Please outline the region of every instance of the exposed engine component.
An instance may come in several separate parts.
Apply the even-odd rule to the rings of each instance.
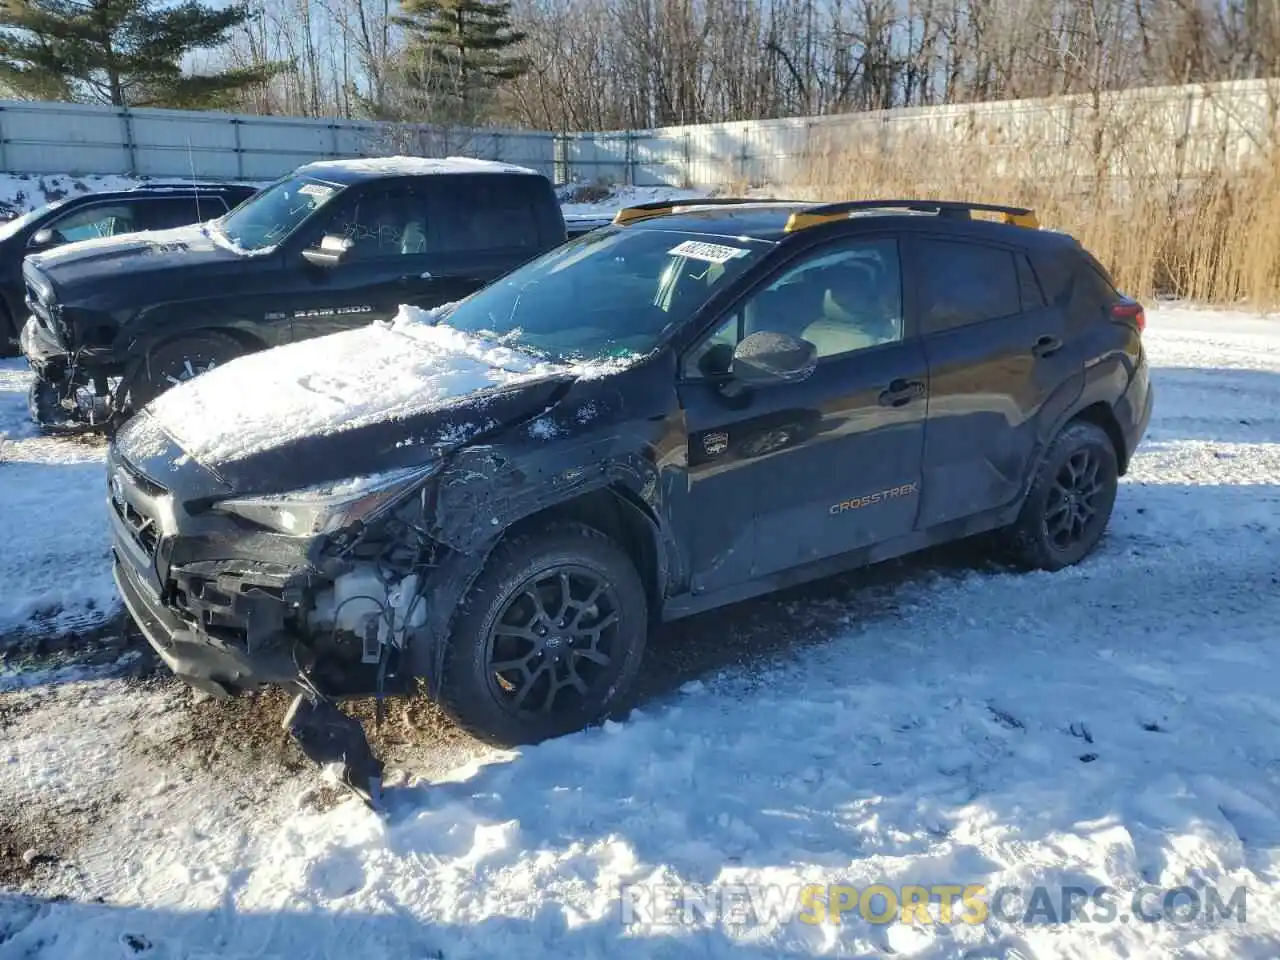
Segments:
[[[361,662],[368,664],[380,663],[387,645],[402,651],[406,648],[408,632],[424,625],[428,616],[419,574],[415,572],[398,579],[389,580],[375,564],[362,564],[354,570],[337,578],[331,587],[317,594],[309,618],[311,628],[317,635],[326,631],[335,638],[349,636],[357,639],[361,647]]]

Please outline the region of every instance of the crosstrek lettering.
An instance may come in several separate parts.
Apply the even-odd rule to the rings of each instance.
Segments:
[[[914,481],[908,484],[888,488],[879,492],[842,501],[832,505],[829,509],[829,514],[834,516],[850,510],[855,510],[903,497],[919,494],[919,483]]]

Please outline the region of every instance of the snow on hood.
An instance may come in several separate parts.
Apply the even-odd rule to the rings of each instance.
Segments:
[[[430,325],[448,306],[426,311],[404,306],[394,320],[249,354],[162,393],[147,408],[159,424],[191,457],[206,465],[231,463],[309,436],[331,434],[427,412],[470,393],[567,372],[577,377],[602,375],[617,368],[617,364],[554,364],[538,360],[513,349],[446,326]]]
[[[32,254],[27,258],[38,264],[55,263],[64,258],[73,258],[82,253],[104,250],[121,251],[125,250],[150,251],[166,253],[177,249],[210,252],[220,248],[244,256],[258,255],[273,252],[274,247],[250,251],[240,247],[213,228],[210,223],[184,225],[162,230],[140,231],[67,243],[38,254]]]
[[[163,248],[174,245],[180,245],[190,248],[214,249],[215,242],[201,224],[196,224],[155,231],[141,231],[70,242],[40,253],[30,255],[28,259],[38,263],[55,261],[65,255],[74,255],[99,249],[122,248]]]

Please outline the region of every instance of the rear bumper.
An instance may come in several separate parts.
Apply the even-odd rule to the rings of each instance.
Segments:
[[[1155,391],[1150,382],[1149,369],[1144,356],[1143,361],[1136,368],[1127,390],[1117,405],[1116,412],[1125,440],[1125,468],[1144,437],[1152,417]]]

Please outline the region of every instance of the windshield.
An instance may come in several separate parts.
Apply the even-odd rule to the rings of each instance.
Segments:
[[[743,272],[773,245],[766,242],[744,238],[727,239],[683,232],[648,229],[605,228],[580,237],[528,263],[464,300],[440,322],[467,332],[490,336],[539,356],[558,361],[590,361],[645,354],[654,348],[665,334],[687,321],[716,291]]]
[[[65,199],[56,201],[37,208],[0,225],[0,241],[6,240],[15,235],[38,218],[64,205],[67,201]]]
[[[215,222],[215,228],[238,247],[248,251],[262,250],[277,245],[295,230],[316,210],[341,192],[344,187],[306,177],[290,177],[264,189]]]

